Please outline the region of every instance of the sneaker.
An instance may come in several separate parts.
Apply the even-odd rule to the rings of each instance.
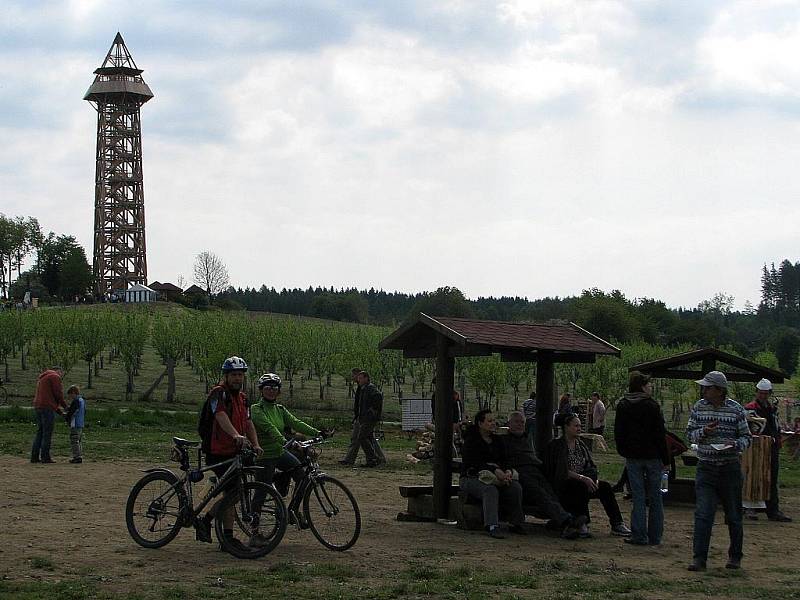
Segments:
[[[212,542],[211,531],[211,520],[206,516],[195,520],[196,540],[201,542],[210,543]]]
[[[626,537],[623,541],[624,541],[624,543],[632,545],[645,546],[649,545],[649,542],[646,541],[636,540],[630,537]]]
[[[250,553],[252,548],[246,545],[236,538],[233,538],[228,541],[229,545],[233,547],[233,549],[239,552],[244,553]]]
[[[776,522],[783,522],[785,523],[792,522],[792,519],[781,512],[779,510],[778,512],[768,515],[768,520]]]
[[[82,458],[74,458],[69,461],[70,464],[81,464],[82,462]]]
[[[587,521],[587,517],[584,515],[579,515],[565,520],[561,533],[561,537],[565,539],[577,539],[580,533],[581,527],[586,525]]]
[[[623,537],[627,537],[631,535],[631,530],[626,526],[624,522],[622,522],[611,526],[611,534],[615,536]]]
[[[740,569],[741,565],[741,559],[739,558],[729,558],[728,561],[725,566],[726,569],[730,569],[735,570]]]
[[[706,561],[693,560],[688,566],[686,570],[694,572],[705,571],[706,569]]]
[[[501,531],[499,526],[495,525],[487,528],[487,532],[489,536],[495,539],[505,539],[506,536]]]

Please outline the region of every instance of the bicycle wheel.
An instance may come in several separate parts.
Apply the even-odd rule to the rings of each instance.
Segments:
[[[318,477],[308,486],[303,501],[303,507],[304,515],[313,534],[323,545],[332,550],[343,551],[353,546],[359,537],[361,526],[360,510],[352,493],[343,483],[332,477],[326,475]]]
[[[126,523],[129,533],[135,542],[146,548],[158,548],[164,546],[175,538],[181,527],[181,513],[184,503],[177,485],[179,479],[170,473],[162,472],[154,472],[146,475],[134,485],[129,495],[126,506]]]
[[[225,494],[216,512],[215,523],[216,535],[224,550],[238,558],[255,559],[268,554],[279,544],[285,533],[287,525],[286,509],[282,499],[272,486],[260,482],[248,481]],[[231,533],[226,535],[226,520],[230,523]]]

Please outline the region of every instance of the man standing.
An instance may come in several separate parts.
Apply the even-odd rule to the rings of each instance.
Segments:
[[[585,515],[574,516],[563,508],[549,482],[541,470],[542,461],[536,456],[532,441],[525,433],[526,421],[523,412],[515,411],[508,416],[508,436],[500,436],[505,446],[508,465],[518,472],[519,480],[523,493],[523,504],[535,507],[538,512],[544,515],[560,527],[562,537],[569,539],[578,539],[581,526],[587,524]]]
[[[352,466],[355,462],[356,457],[360,446],[360,428],[359,421],[360,397],[361,387],[358,382],[358,376],[361,371],[358,367],[351,370],[351,379],[356,388],[353,391],[353,414],[351,439],[350,444],[344,458],[338,461],[342,465]]]
[[[701,387],[701,399],[693,407],[687,426],[687,435],[690,441],[697,444],[698,463],[695,484],[696,503],[694,523],[693,559],[687,570],[694,571],[705,571],[710,540],[718,501],[722,503],[728,527],[730,540],[726,569],[739,569],[741,564],[743,543],[742,508],[742,479],[740,455],[750,445],[751,437],[744,410],[741,405],[727,397],[727,378],[721,371],[710,371],[703,379],[696,381]]]
[[[262,452],[255,427],[252,422],[247,399],[243,389],[248,366],[244,359],[237,356],[232,356],[224,360],[222,367],[223,381],[209,392],[207,400],[208,408],[213,418],[210,434],[210,450],[206,455],[206,464],[210,466],[222,463],[237,455],[245,445],[249,444],[258,455]],[[195,524],[197,540],[211,543],[211,521],[215,517],[219,503],[216,503],[202,519],[198,519]],[[236,546],[243,543],[233,537],[235,512],[232,508],[221,515],[225,536]],[[221,465],[212,469],[217,476],[221,478],[229,465]]]
[[[770,396],[774,390],[770,380],[763,378],[756,385],[756,392],[755,401],[747,404],[745,408],[755,411],[758,417],[765,418],[766,424],[760,435],[770,436],[773,440],[771,451],[770,467],[771,473],[769,498],[766,502],[766,511],[769,520],[779,522],[791,522],[791,518],[783,514],[779,508],[779,496],[778,487],[780,444],[780,427],[777,407],[770,402]]]
[[[37,427],[37,432],[33,441],[31,453],[31,463],[53,463],[50,453],[52,435],[56,413],[62,414],[66,407],[63,392],[62,380],[64,372],[61,367],[55,366],[43,372],[38,379],[33,405],[35,412]]]

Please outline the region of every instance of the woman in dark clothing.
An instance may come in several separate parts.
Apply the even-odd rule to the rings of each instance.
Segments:
[[[600,500],[610,521],[612,535],[627,536],[631,533],[624,523],[621,513],[610,484],[605,481],[598,480],[598,472],[587,445],[580,439],[581,425],[579,417],[574,414],[557,416],[556,424],[562,428],[564,435],[551,441],[545,450],[544,465],[545,471],[553,486],[564,509],[572,514],[589,516],[588,504],[590,499],[595,498]],[[588,527],[583,525],[581,537],[589,537]]]
[[[618,405],[615,423],[615,437],[618,453],[626,459],[626,468],[633,501],[631,520],[633,535],[626,542],[636,545],[660,545],[663,530],[663,507],[660,483],[664,471],[670,469],[670,457],[667,446],[664,419],[659,405],[651,396],[651,385],[648,376],[634,370],[630,375],[628,391]],[[649,500],[649,510],[646,506]]]
[[[493,414],[488,410],[482,410],[475,415],[474,423],[465,434],[462,458],[462,470],[459,482],[460,489],[470,496],[481,500],[484,525],[491,537],[500,539],[505,537],[499,529],[499,509],[501,508],[507,513],[511,532],[524,534],[524,515],[522,509],[522,489],[518,481],[514,480],[506,458],[504,446],[495,436],[496,424]]]

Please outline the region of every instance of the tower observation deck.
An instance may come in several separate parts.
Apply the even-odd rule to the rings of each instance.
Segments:
[[[95,293],[99,296],[126,289],[133,283],[147,285],[147,272],[141,138],[140,107],[154,96],[144,81],[120,33],[117,33],[102,66],[93,71],[96,76],[83,98],[95,107],[98,116],[97,125],[94,226],[93,272],[95,280]]]

